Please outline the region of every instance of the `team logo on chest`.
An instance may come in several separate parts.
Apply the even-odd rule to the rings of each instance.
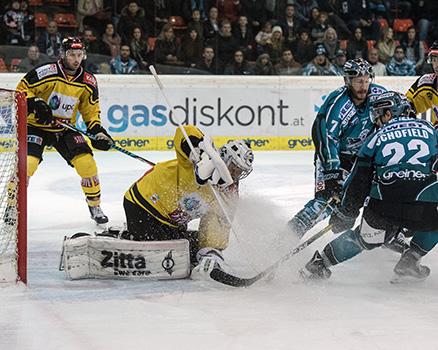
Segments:
[[[72,96],[68,96],[61,94],[57,92],[52,92],[52,93],[48,100],[48,103],[53,112],[54,117],[69,118],[73,118],[73,112],[78,102],[78,98]]]

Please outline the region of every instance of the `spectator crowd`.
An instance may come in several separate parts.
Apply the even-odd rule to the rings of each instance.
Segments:
[[[129,74],[146,72],[149,64],[158,64],[168,68],[169,72],[195,74],[255,75],[342,75],[345,60],[362,57],[373,65],[376,75],[409,76],[427,73],[430,69],[425,61],[429,44],[438,39],[438,2],[433,0],[260,0],[90,0],[13,0],[0,7],[1,22],[0,45],[0,71],[26,72],[34,66],[58,58],[62,36],[78,35],[84,40],[88,55],[86,67],[95,73]],[[8,57],[10,52],[20,52],[20,57]]]

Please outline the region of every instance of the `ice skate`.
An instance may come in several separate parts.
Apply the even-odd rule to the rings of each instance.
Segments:
[[[88,206],[90,212],[91,218],[92,219],[98,224],[104,224],[108,222],[108,218],[103,212],[99,205],[95,206]]]
[[[301,278],[305,281],[318,280],[322,280],[329,279],[331,275],[331,272],[326,265],[322,257],[318,251],[316,251],[311,260],[306,264],[304,268],[299,271]]]
[[[394,276],[390,283],[399,283],[407,281],[421,281],[427,278],[430,274],[430,268],[426,266],[420,265],[421,256],[417,253],[411,249],[408,249],[402,256],[399,261],[394,268]]]

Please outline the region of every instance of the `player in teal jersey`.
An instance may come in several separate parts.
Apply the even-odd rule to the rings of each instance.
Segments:
[[[418,279],[425,279],[431,271],[428,267],[420,265],[420,261],[438,242],[438,214],[437,210],[438,198],[437,161],[438,133],[429,122],[410,116],[411,105],[405,96],[397,92],[390,91],[379,96],[372,104],[373,121],[380,129],[368,138],[360,150],[350,176],[347,180],[341,205],[335,210],[330,219],[334,233],[344,232],[320,252],[316,251],[313,257],[300,272],[305,279],[319,279],[331,277],[330,267],[350,259],[365,250],[370,250],[380,246],[390,239],[402,227],[414,231],[410,246],[404,253],[394,269],[396,280],[407,277]],[[360,210],[365,204],[361,224],[353,230],[352,228]]]
[[[328,217],[333,209],[331,198],[341,196],[343,181],[352,168],[356,155],[364,141],[374,131],[375,126],[370,117],[370,104],[377,96],[386,91],[384,87],[373,83],[374,75],[371,64],[362,59],[354,59],[346,62],[344,66],[344,79],[345,85],[329,94],[317,115],[312,128],[312,138],[315,145],[315,198],[311,199],[289,222],[289,227],[300,238],[317,223]]]

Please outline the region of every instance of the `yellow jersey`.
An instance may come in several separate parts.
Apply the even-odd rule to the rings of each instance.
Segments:
[[[162,223],[174,227],[187,224],[193,217],[187,214],[182,205],[184,201],[194,198],[201,200],[205,210],[201,216],[199,235],[200,246],[207,246],[225,250],[228,242],[229,224],[225,218],[221,209],[218,205],[210,186],[197,184],[194,169],[194,165],[190,158],[190,150],[181,130],[177,128],[174,138],[174,145],[177,158],[169,161],[158,163],[149,170],[138,180],[133,184],[125,194],[125,199],[140,207]],[[184,128],[192,143],[196,147],[203,139],[204,135],[197,127],[187,124]],[[231,204],[230,200],[237,198],[238,184],[234,184],[225,191],[221,193],[221,197],[227,197],[227,204]]]
[[[417,113],[423,113],[430,109],[432,109],[431,121],[435,126],[438,122],[438,79],[435,73],[426,74],[418,78],[412,85],[409,89],[406,95],[409,100],[414,107]]]
[[[96,125],[100,125],[100,110],[97,81],[93,74],[85,71],[81,66],[77,71],[74,76],[67,75],[60,60],[59,62],[47,63],[32,69],[22,78],[17,87],[17,90],[24,92],[27,98],[32,98],[36,97],[41,98],[49,105],[52,110],[53,116],[63,122],[75,125],[78,112],[80,113],[89,130]],[[34,113],[28,113],[28,124],[50,132],[58,132],[65,129],[57,124],[44,125],[40,124],[36,121]]]

